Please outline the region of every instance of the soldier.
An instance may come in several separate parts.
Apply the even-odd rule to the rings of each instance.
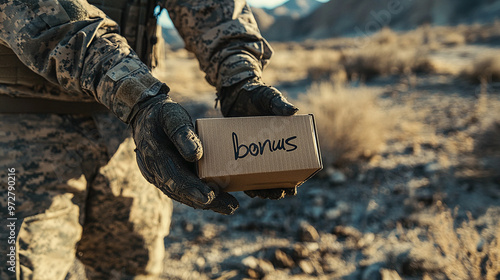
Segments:
[[[161,271],[164,252],[163,239],[168,232],[171,210],[171,198],[187,205],[224,214],[232,214],[238,207],[237,199],[216,187],[204,184],[193,172],[193,163],[203,155],[202,147],[187,112],[170,98],[168,86],[153,77],[147,65],[155,64],[154,52],[156,19],[152,13],[157,2],[141,0],[126,1],[114,0],[94,1],[99,9],[83,0],[0,0],[0,145],[2,228],[0,238],[2,268],[0,279],[156,279]],[[162,5],[167,8],[188,49],[195,54],[208,82],[216,87],[223,116],[273,115],[293,115],[298,109],[285,100],[279,91],[261,83],[262,70],[272,54],[269,44],[262,38],[249,8],[243,0],[176,1],[166,0]],[[138,167],[144,178],[156,187],[143,182],[124,162],[134,155],[127,147],[127,124],[131,127]],[[248,196],[277,199],[297,193],[294,189],[274,189],[247,192]],[[111,162],[124,163],[111,168]]]

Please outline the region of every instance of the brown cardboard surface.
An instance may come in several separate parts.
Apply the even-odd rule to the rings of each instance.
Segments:
[[[301,184],[311,176],[321,169],[322,165],[313,117],[312,115],[296,115],[287,117],[275,116],[255,117],[198,119],[196,123],[197,131],[203,144],[204,154],[202,158],[198,163],[198,174],[200,178],[208,182],[214,182],[220,186],[226,191],[235,191],[284,187],[293,187]]]

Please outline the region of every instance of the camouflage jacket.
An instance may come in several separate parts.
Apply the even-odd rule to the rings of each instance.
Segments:
[[[121,35],[117,23],[108,18],[102,11],[82,0],[0,0],[0,44],[8,47],[17,55],[24,65],[50,82],[50,90],[9,90],[9,85],[0,86],[0,94],[37,97],[67,100],[84,100],[94,99],[103,104],[124,121],[128,120],[133,105],[142,98],[156,95],[164,84],[151,75],[150,70],[137,56]],[[248,77],[261,76],[262,69],[272,54],[270,46],[261,36],[254,18],[245,0],[165,0],[161,4],[166,7],[176,27],[186,43],[186,48],[195,54],[208,82],[219,89],[223,86],[229,86]]]

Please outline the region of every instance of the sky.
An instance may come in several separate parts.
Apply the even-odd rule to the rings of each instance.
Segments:
[[[267,8],[273,8],[282,4],[288,1],[289,0],[247,0],[247,2],[250,6],[254,7]],[[171,20],[170,20],[166,11],[163,11],[160,16],[159,21],[160,25],[164,26],[165,27],[173,27]],[[318,0],[318,1],[322,2],[326,2],[329,0]]]

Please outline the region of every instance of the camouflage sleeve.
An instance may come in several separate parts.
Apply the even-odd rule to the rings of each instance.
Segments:
[[[156,95],[163,84],[152,76],[148,68],[140,60],[128,45],[125,39],[118,34],[118,27],[116,23],[106,17],[104,13],[85,1],[77,0],[0,0],[0,41],[11,48],[25,65],[51,82],[60,85],[66,91],[91,95],[98,101],[106,106],[122,120],[127,121],[132,107],[140,98],[146,95]]]
[[[204,1],[192,0],[164,0],[166,7],[175,26],[184,40],[187,49],[195,54],[199,61],[201,69],[205,72],[207,81],[219,89],[223,86],[229,86],[249,77],[261,77],[263,68],[272,55],[272,48],[261,35],[252,13],[245,0],[208,0]]]

